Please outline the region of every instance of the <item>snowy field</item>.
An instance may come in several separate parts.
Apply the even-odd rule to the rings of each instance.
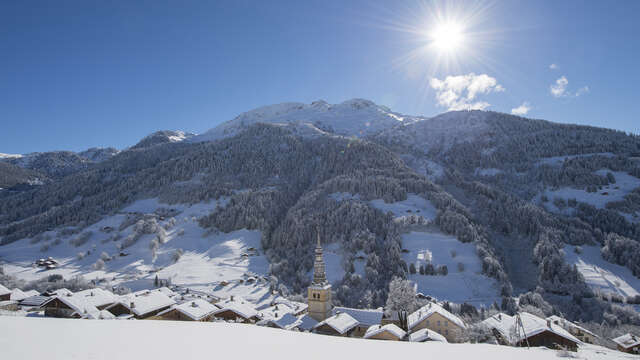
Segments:
[[[4,330],[0,342],[3,359],[22,360],[45,359],[85,359],[102,360],[125,359],[144,359],[165,360],[211,358],[250,359],[342,359],[354,356],[365,359],[420,358],[426,355],[430,358],[439,359],[535,360],[558,359],[558,351],[541,348],[526,349],[484,344],[452,344],[436,342],[413,343],[346,338],[295,332],[243,324],[217,323],[203,323],[147,320],[141,321],[75,320],[67,319],[11,317],[0,316],[0,328]],[[596,360],[638,359],[634,356],[596,346],[583,346],[576,355],[580,358]],[[33,347],[35,338],[38,345]]]
[[[387,203],[382,199],[375,199],[368,202],[371,206],[384,212],[385,213],[390,212],[397,218],[409,215],[417,215],[429,220],[434,220],[437,214],[437,209],[427,200],[415,194],[409,193],[406,200],[391,203]],[[359,194],[341,193],[332,193],[328,196],[337,201],[341,201],[353,199],[360,200]]]
[[[634,189],[640,187],[640,179],[630,175],[625,172],[611,172],[616,179],[616,183],[605,186],[596,192],[590,193],[585,190],[566,187],[553,190],[547,189],[544,194],[549,198],[550,203],[557,197],[567,199],[575,198],[580,202],[588,203],[596,207],[601,209],[605,207],[606,203],[610,202],[623,200],[624,196],[628,194]],[[606,169],[602,169],[594,172],[599,175],[604,176],[610,171]]]
[[[236,295],[248,296],[253,293],[260,298],[259,292],[254,286],[244,286],[241,280],[253,275],[265,275],[268,271],[268,264],[260,245],[261,233],[257,231],[239,230],[228,233],[208,233],[197,224],[197,219],[212,212],[218,204],[224,205],[226,199],[192,205],[162,205],[155,198],[135,202],[117,214],[106,218],[84,230],[81,234],[91,232],[85,243],[77,247],[69,243],[80,235],[60,236],[58,232],[49,232],[50,239],[36,242],[31,239],[25,239],[0,247],[0,254],[5,272],[26,280],[34,280],[53,274],[59,274],[68,279],[79,274],[89,280],[102,278],[111,285],[123,285],[134,290],[150,288],[156,275],[161,279],[171,279],[173,284],[187,286],[191,288],[226,293],[232,290],[215,289],[223,280],[231,284],[227,287],[237,289]],[[133,233],[134,224],[121,228],[121,224],[131,213],[150,214],[161,208],[172,209],[174,215],[160,218],[157,223],[163,227],[172,221],[176,223],[168,227],[165,242],[159,245],[154,255],[151,249],[152,241],[157,234],[145,234],[132,246],[120,249],[123,239]],[[59,268],[46,270],[33,265],[34,261],[50,256],[60,263]],[[109,257],[103,269],[95,269],[96,262],[105,256]],[[183,254],[175,261],[177,251]],[[114,237],[118,232],[120,239],[113,241]]]
[[[415,264],[417,270],[429,260],[436,268],[440,265],[446,265],[448,269],[448,276],[413,274],[408,277],[418,285],[418,292],[433,296],[441,300],[448,300],[460,303],[467,302],[477,306],[482,305],[489,306],[495,301],[501,302],[496,281],[481,274],[482,268],[481,262],[476,253],[474,245],[458,241],[455,237],[441,233],[412,232],[402,235],[402,245],[409,253],[403,253],[403,257],[407,264]],[[458,266],[459,262],[464,265],[464,271],[459,271]],[[452,251],[455,251],[455,257],[452,256]]]
[[[565,259],[568,264],[575,264],[584,277],[588,285],[595,290],[599,290],[604,293],[618,294],[624,296],[634,296],[640,294],[640,279],[633,276],[630,270],[626,267],[610,263],[603,259],[600,253],[600,248],[595,246],[582,246],[582,254],[576,254],[573,246],[568,245],[564,247]]]

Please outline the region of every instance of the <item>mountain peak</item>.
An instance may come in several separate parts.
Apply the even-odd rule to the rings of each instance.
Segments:
[[[392,112],[389,108],[375,104],[369,100],[356,98],[337,104],[330,104],[323,100],[318,100],[308,104],[291,102],[265,106],[240,114],[232,120],[223,123],[199,136],[194,137],[191,141],[209,141],[232,136],[248,126],[255,123],[294,124],[311,124],[324,131],[340,135],[361,137],[374,134],[397,125],[408,119],[419,119]]]

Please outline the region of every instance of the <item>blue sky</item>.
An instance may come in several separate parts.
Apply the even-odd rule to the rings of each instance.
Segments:
[[[640,53],[639,1],[509,1],[505,2],[273,1],[4,1],[0,5],[0,153],[21,153],[52,150],[82,150],[92,146],[128,147],[153,131],[172,128],[200,133],[240,113],[262,105],[291,101],[310,102],[321,98],[333,104],[355,97],[370,99],[401,113],[430,116],[458,107],[479,107],[508,113],[528,110],[527,117],[613,128],[640,134],[640,111],[637,105],[640,68],[637,64]],[[431,33],[444,18],[459,25],[464,41],[455,51],[444,52],[431,48]]]

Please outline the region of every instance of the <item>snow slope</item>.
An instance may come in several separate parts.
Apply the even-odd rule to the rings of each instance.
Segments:
[[[190,141],[210,141],[234,135],[251,124],[257,123],[294,124],[307,123],[315,125],[319,129],[341,135],[354,136],[364,136],[373,134],[407,121],[416,121],[423,118],[405,116],[392,112],[387,108],[363,99],[352,99],[339,104],[332,105],[322,101],[316,101],[310,104],[296,103],[285,103],[261,107],[244,113],[229,121],[223,123],[199,136],[194,137]]]
[[[558,212],[557,208],[552,203],[553,199],[557,197],[565,200],[574,198],[579,202],[584,202],[592,205],[600,209],[604,208],[606,204],[610,202],[623,200],[625,195],[629,194],[634,189],[640,187],[640,179],[630,175],[625,172],[614,172],[604,168],[594,172],[599,175],[604,176],[610,171],[616,179],[616,183],[605,186],[600,190],[590,193],[583,189],[578,189],[566,187],[555,189],[548,189],[543,192],[550,201],[546,206],[550,211]]]
[[[635,277],[628,268],[608,262],[602,258],[599,247],[593,246],[583,246],[581,255],[576,253],[573,246],[568,245],[564,247],[565,259],[569,264],[575,264],[584,277],[587,283],[592,289],[607,293],[616,294],[624,296],[635,296],[640,294],[640,279]]]
[[[0,342],[3,358],[15,360],[28,359],[91,359],[95,360],[132,359],[149,359],[162,360],[211,358],[266,359],[341,359],[354,355],[366,359],[419,358],[427,354],[434,359],[550,360],[558,358],[558,351],[541,348],[526,349],[484,344],[450,344],[438,342],[416,343],[345,338],[289,331],[243,324],[147,320],[143,321],[83,320],[0,316],[0,328],[4,329]],[[583,346],[577,354],[581,358],[597,360],[635,359],[635,356],[595,346]],[[38,339],[38,346],[33,346],[34,339]]]
[[[372,206],[386,213],[391,212],[395,219],[409,215],[415,215],[420,216],[428,220],[434,220],[437,214],[437,210],[431,203],[431,202],[415,194],[409,193],[406,200],[391,203],[387,203],[382,199],[374,199],[368,202]],[[329,194],[331,195],[328,196],[337,201],[352,200],[360,200],[360,196],[358,194],[354,194],[343,192]]]
[[[0,247],[0,259],[7,263],[2,264],[5,272],[26,280],[35,280],[53,274],[59,274],[66,278],[81,275],[88,279],[105,279],[111,285],[121,285],[137,290],[150,287],[157,274],[160,279],[171,279],[172,283],[196,289],[211,290],[221,282],[226,281],[232,286],[239,285],[240,281],[253,274],[264,275],[268,273],[268,263],[261,249],[259,231],[239,230],[228,233],[209,233],[197,223],[198,218],[208,214],[215,209],[217,204],[225,205],[226,199],[222,198],[218,201],[190,205],[163,205],[156,199],[140,200],[123,209],[117,214],[108,217],[82,231],[92,233],[85,244],[75,247],[69,242],[80,235],[60,236],[60,244],[54,245],[61,232],[47,232],[42,240],[25,239]],[[166,243],[160,244],[154,257],[150,245],[156,234],[145,234],[132,246],[119,250],[117,246],[129,235],[133,233],[133,224],[118,232],[119,227],[131,213],[150,214],[161,208],[176,210],[175,224],[167,230]],[[50,256],[59,262],[60,266],[52,271],[33,266],[34,261]],[[95,269],[94,265],[104,252],[112,259],[105,261],[105,269]],[[257,291],[254,286],[245,288],[241,286],[236,296]],[[172,217],[166,217],[158,222],[160,226],[168,225]],[[183,253],[176,263],[173,258],[179,248]],[[117,232],[122,236],[118,241],[111,240]],[[109,233],[103,231],[105,227],[113,228]],[[81,258],[75,254],[85,254]]]
[[[433,296],[440,300],[447,300],[460,303],[467,302],[478,306],[483,304],[489,306],[495,301],[500,301],[499,293],[496,281],[481,274],[482,268],[481,262],[476,253],[474,245],[458,241],[455,237],[439,233],[417,232],[412,232],[402,235],[402,247],[409,251],[402,256],[408,264],[414,263],[417,270],[430,260],[435,267],[445,264],[448,268],[448,275],[444,276],[434,275],[422,275],[418,272],[409,275],[409,279],[416,283],[418,292]],[[464,266],[464,271],[460,272],[457,264],[461,262]],[[452,255],[452,251],[456,252],[455,258]]]

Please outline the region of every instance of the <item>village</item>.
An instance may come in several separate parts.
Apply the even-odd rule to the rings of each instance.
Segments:
[[[64,288],[39,293],[34,290],[9,289],[0,284],[0,314],[9,315],[13,312],[21,312],[31,316],[59,318],[105,320],[159,320],[244,323],[290,331],[307,332],[333,336],[394,341],[455,343],[470,342],[464,335],[471,327],[479,325],[490,332],[494,344],[518,347],[543,347],[565,351],[577,351],[581,345],[597,343],[597,335],[577,324],[555,315],[543,318],[523,311],[512,316],[501,312],[490,316],[478,324],[470,324],[446,309],[446,305],[437,301],[429,301],[413,313],[389,312],[382,308],[374,309],[360,309],[332,306],[331,286],[326,277],[323,251],[319,239],[316,247],[312,282],[308,289],[308,303],[289,300],[284,297],[277,297],[268,304],[257,305],[241,297],[233,296],[225,298],[179,286],[165,286],[160,282],[156,288],[118,295],[106,289],[95,288],[74,292]],[[640,337],[634,334],[626,334],[612,340],[619,351],[632,354],[640,354]]]

